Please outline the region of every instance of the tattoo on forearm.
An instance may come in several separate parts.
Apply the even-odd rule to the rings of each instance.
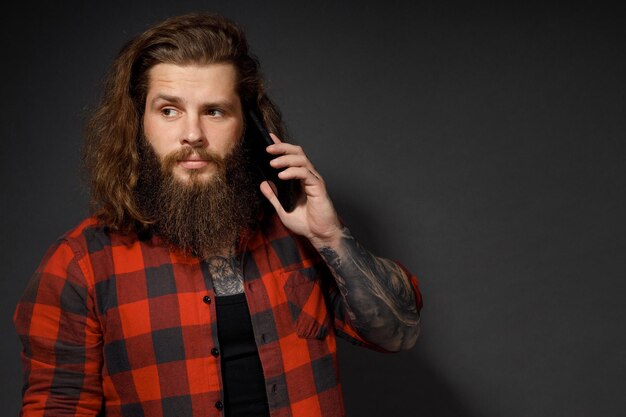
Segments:
[[[244,293],[243,281],[243,277],[238,266],[235,258],[233,257],[226,258],[221,256],[213,256],[207,260],[208,270],[212,279],[214,290],[217,296],[223,296]]]
[[[345,302],[345,310],[351,323],[366,339],[387,349],[395,351],[411,347],[415,342],[419,333],[420,321],[413,291],[408,277],[400,267],[391,261],[374,256],[357,242],[348,229],[344,228],[340,246],[337,250],[329,247],[320,248],[319,252],[325,260],[334,276],[339,290]]]

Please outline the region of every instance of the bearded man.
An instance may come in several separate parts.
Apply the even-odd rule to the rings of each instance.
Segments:
[[[358,243],[338,217],[321,178],[301,148],[278,139],[285,136],[280,113],[265,92],[256,60],[250,55],[244,33],[233,22],[216,15],[193,14],[167,19],[127,43],[114,61],[101,104],[87,126],[85,161],[90,174],[93,215],[60,238],[48,251],[17,306],[14,321],[24,347],[22,357],[25,370],[22,416],[273,416],[344,416],[336,355],[336,335],[372,349],[389,352],[412,348],[419,333],[421,298],[415,277],[398,264],[372,255]],[[250,152],[245,115],[251,103],[257,108],[275,143],[267,147],[280,181],[295,180],[301,190],[292,210],[285,211],[270,184],[260,176]]]

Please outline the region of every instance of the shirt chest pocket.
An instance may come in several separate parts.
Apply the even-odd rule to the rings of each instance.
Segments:
[[[307,268],[283,273],[285,281],[284,289],[288,302],[290,313],[295,326],[295,331],[299,337],[304,338],[324,339],[328,334],[331,322],[322,286],[321,278],[315,268]]]

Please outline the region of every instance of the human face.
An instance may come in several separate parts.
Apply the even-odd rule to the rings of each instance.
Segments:
[[[219,168],[213,157],[223,158],[237,145],[243,134],[244,129],[243,116],[240,99],[236,91],[237,74],[232,64],[227,63],[181,66],[173,64],[160,63],[150,69],[148,75],[149,80],[143,121],[144,135],[162,162],[168,156],[179,154],[172,168],[173,175],[182,182],[198,181],[206,183]]]

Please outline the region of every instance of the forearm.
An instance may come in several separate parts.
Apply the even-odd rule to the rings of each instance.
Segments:
[[[356,241],[347,228],[343,227],[341,236],[330,243],[315,245],[319,252],[327,264],[334,277],[344,302],[345,313],[354,329],[367,340],[389,351],[395,351],[407,349],[413,346],[418,336],[420,327],[420,318],[414,292],[408,276],[398,265],[391,261],[374,256]]]

